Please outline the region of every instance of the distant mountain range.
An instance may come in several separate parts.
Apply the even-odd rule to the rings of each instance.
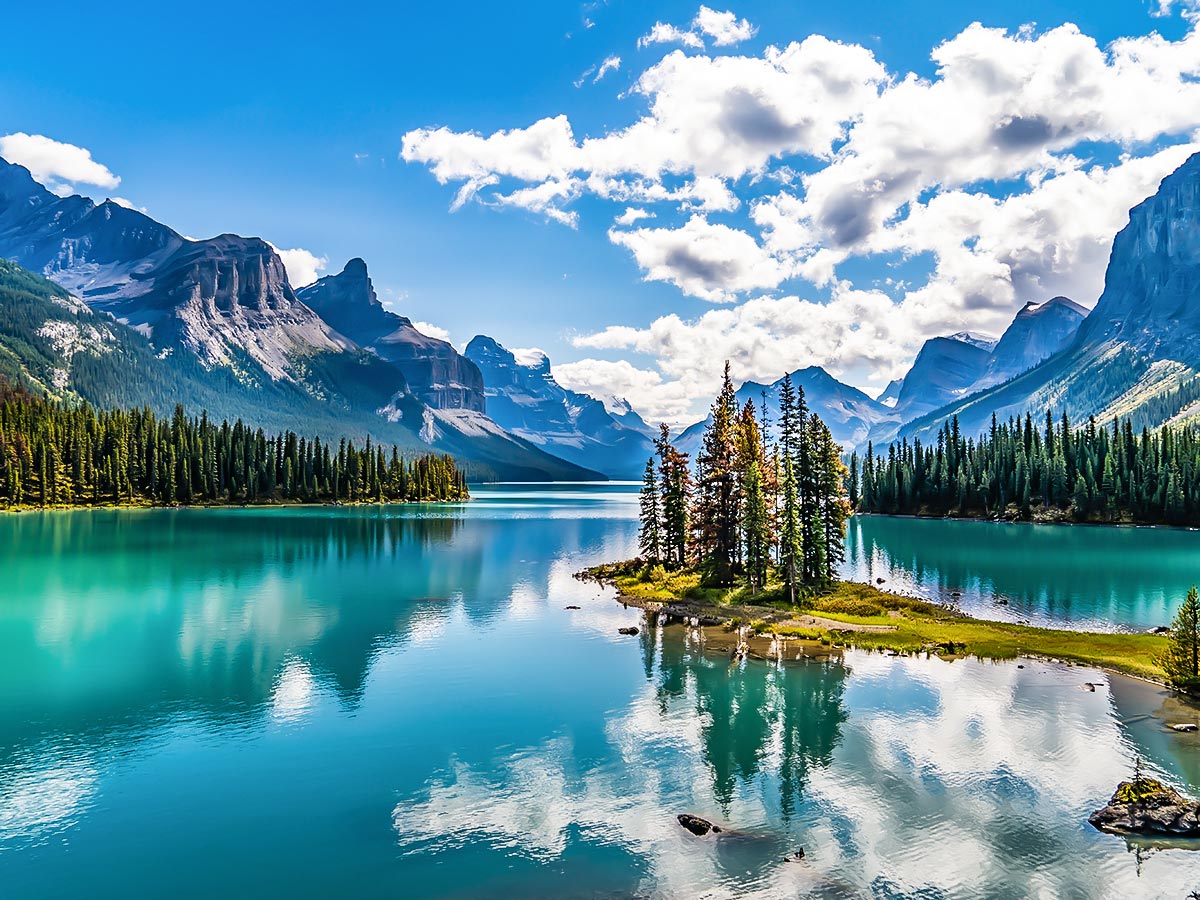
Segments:
[[[961,429],[973,434],[986,426],[993,413],[1002,418],[1031,412],[1036,415],[1048,408],[1077,420],[1093,416],[1106,423],[1114,416],[1130,416],[1138,427],[1194,418],[1200,398],[1200,211],[1200,154],[1194,155],[1161,183],[1157,193],[1131,210],[1129,223],[1115,238],[1101,296],[1096,305],[1056,353],[1010,380],[971,394],[906,424],[900,433],[906,437],[929,437],[947,418],[957,415]]]
[[[604,476],[551,455],[493,423],[484,413],[482,381],[477,368],[446,343],[419,334],[407,319],[387,312],[379,304],[360,259],[298,294],[291,288],[281,258],[265,240],[229,235],[192,241],[143,214],[108,201],[98,205],[80,196],[59,198],[37,183],[25,168],[0,160],[0,256],[51,282],[27,279],[21,271],[6,265],[0,304],[8,329],[0,335],[10,371],[21,380],[64,396],[78,396],[98,404],[149,404],[165,412],[178,401],[220,417],[241,417],[265,428],[320,432],[326,437],[370,435],[414,451],[433,449],[455,454],[472,477],[529,480],[596,479]]]
[[[227,235],[193,241],[137,211],[76,196],[59,198],[37,183],[25,168],[0,160],[0,259],[0,328],[0,375],[58,396],[84,398],[100,406],[148,404],[162,411],[179,402],[222,418],[241,417],[267,428],[356,437],[367,435],[414,450],[437,449],[457,455],[472,477],[523,480],[577,480],[638,477],[653,448],[654,431],[624,400],[586,396],[559,386],[544,355],[513,353],[488,336],[476,336],[461,353],[445,341],[420,333],[409,319],[382,307],[362,259],[351,259],[340,272],[293,291],[278,253],[262,239]],[[873,399],[816,367],[796,370],[791,377],[845,448],[884,445],[895,438],[930,438],[951,415],[969,435],[997,416],[1066,412],[1072,419],[1131,415],[1141,427],[1200,416],[1200,153],[1163,181],[1157,193],[1131,211],[1129,224],[1115,239],[1102,295],[1092,313],[1063,296],[1025,305],[998,340],[966,332],[933,338],[924,344],[908,372]],[[738,398],[766,404],[768,417],[778,420],[776,383],[745,382]],[[680,448],[695,453],[705,422],[699,422],[678,434]]]
[[[473,338],[466,347],[466,356],[482,372],[489,415],[504,428],[553,454],[583,467],[600,471],[612,478],[629,480],[641,477],[646,461],[653,454],[652,429],[626,404],[622,403],[612,412],[601,400],[562,388],[551,375],[550,359],[543,354],[535,354],[534,358],[518,360],[515,354],[491,338],[481,335]]]

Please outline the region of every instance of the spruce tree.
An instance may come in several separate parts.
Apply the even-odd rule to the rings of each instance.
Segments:
[[[646,562],[652,565],[661,561],[662,557],[661,519],[659,503],[659,489],[655,472],[654,457],[647,459],[640,498],[640,520],[639,545],[641,553]]]
[[[1178,687],[1193,690],[1200,686],[1200,594],[1193,584],[1171,625],[1168,637],[1168,649],[1159,661],[1172,684]]]

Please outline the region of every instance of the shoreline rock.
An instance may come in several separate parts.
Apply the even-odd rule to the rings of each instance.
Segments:
[[[1173,837],[1200,837],[1200,802],[1189,799],[1154,779],[1141,778],[1134,781],[1121,782],[1108,805],[1092,814],[1087,821],[1099,830],[1117,835],[1139,835]]]

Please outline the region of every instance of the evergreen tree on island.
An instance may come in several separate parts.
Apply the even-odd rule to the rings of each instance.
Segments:
[[[776,587],[794,604],[807,590],[821,589],[833,581],[844,554],[845,523],[851,511],[847,490],[848,472],[840,457],[840,448],[821,419],[808,411],[803,395],[786,376],[780,387],[779,441],[772,443],[752,399],[739,406],[727,362],[720,392],[714,402],[696,462],[696,481],[691,480],[687,455],[675,449],[665,424],[655,445],[659,461],[656,482],[653,461],[648,461],[641,492],[639,541],[644,564],[696,571],[707,586],[734,586],[742,582],[753,596],[767,589],[774,575]]]
[[[1194,690],[1200,686],[1200,594],[1194,584],[1188,592],[1173,621],[1168,634],[1168,648],[1159,661],[1171,682],[1177,687],[1188,690]]]

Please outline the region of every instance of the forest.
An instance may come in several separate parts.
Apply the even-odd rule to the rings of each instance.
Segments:
[[[864,512],[919,515],[1200,525],[1200,439],[1191,427],[1166,425],[1154,431],[1144,428],[1136,433],[1132,420],[1114,420],[1105,428],[1091,418],[1080,427],[1073,426],[1065,414],[1056,420],[1048,410],[1043,423],[1035,424],[1031,415],[998,423],[994,415],[990,430],[974,439],[961,434],[956,417],[943,425],[934,444],[902,441],[877,454],[871,445],[862,459],[854,453],[849,460],[848,491],[853,508]]]
[[[0,507],[138,505],[446,501],[466,499],[468,492],[464,476],[450,456],[427,454],[404,457],[394,445],[388,449],[367,439],[361,447],[343,440],[336,445],[302,437],[290,431],[270,436],[239,421],[216,424],[205,414],[189,418],[180,405],[169,419],[158,417],[150,408],[99,411],[88,404],[52,401],[0,380]]]
[[[697,570],[706,586],[742,583],[755,595],[774,582],[794,601],[799,590],[831,583],[844,553],[845,522],[851,511],[846,492],[847,470],[840,458],[840,448],[820,418],[808,410],[803,393],[786,378],[780,387],[778,440],[771,440],[772,429],[751,400],[739,406],[726,363],[722,390],[712,405],[712,416],[694,463],[672,444],[665,424],[656,443],[657,455],[647,461],[640,500],[640,551],[649,570]]]

